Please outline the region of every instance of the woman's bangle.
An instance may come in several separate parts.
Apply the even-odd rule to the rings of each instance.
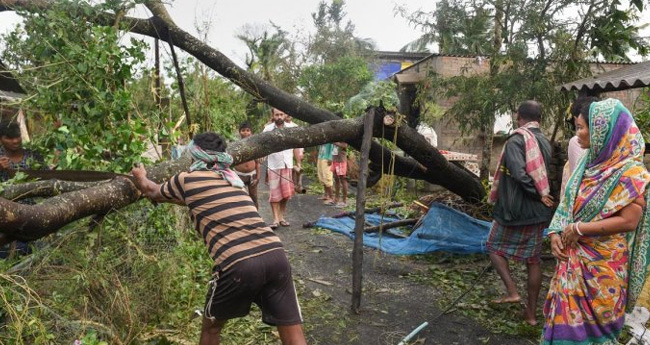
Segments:
[[[575,223],[574,224],[574,228],[576,231],[580,236],[584,236],[584,234],[580,231],[579,227],[580,221],[579,221]]]

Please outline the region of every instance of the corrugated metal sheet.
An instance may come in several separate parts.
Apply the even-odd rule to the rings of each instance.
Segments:
[[[407,60],[420,60],[432,54],[429,53],[413,52],[405,52],[383,51],[374,51],[373,54],[376,58],[390,59]]]
[[[601,92],[615,91],[648,86],[650,85],[650,61],[640,63],[623,67],[597,75],[565,84],[559,87],[559,91],[582,90],[587,90]]]
[[[398,74],[393,74],[396,79],[398,84],[402,85],[405,84],[415,84],[420,82],[423,78],[423,74],[421,73],[402,73]]]

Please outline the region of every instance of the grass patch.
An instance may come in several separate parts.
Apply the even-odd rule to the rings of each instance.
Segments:
[[[522,320],[519,314],[525,307],[521,304],[494,304],[490,302],[503,294],[503,285],[499,277],[491,268],[477,280],[484,268],[490,264],[489,259],[484,255],[458,255],[438,253],[412,258],[416,261],[428,264],[428,268],[424,271],[409,273],[406,278],[419,283],[431,285],[439,293],[438,306],[441,310],[447,309],[456,298],[467,290],[467,294],[457,302],[449,312],[456,312],[475,320],[492,332],[508,334],[530,339],[538,339],[541,335],[543,317],[541,311],[542,304],[548,290],[548,279],[544,282],[538,305],[538,326],[530,326]],[[517,263],[511,263],[511,271],[523,298],[526,294],[526,270],[525,265]],[[547,269],[551,265],[544,265]]]
[[[201,317],[196,317],[194,311],[203,309],[213,263],[208,255],[203,241],[191,227],[185,208],[167,204],[154,207],[145,203],[137,203],[106,217],[95,230],[89,232],[87,222],[78,222],[45,239],[42,249],[36,249],[32,256],[10,261],[0,261],[1,272],[7,272],[22,260],[29,260],[30,264],[12,274],[0,274],[0,344],[72,344],[77,340],[84,340],[84,345],[123,344],[143,345],[196,344],[200,335]],[[254,307],[248,317],[231,320],[224,329],[222,344],[281,344],[275,328],[262,323],[260,310]],[[314,324],[327,323],[335,330],[333,338],[346,342],[346,318],[341,310],[333,310],[326,295],[315,296],[305,292],[304,286],[296,284],[304,315],[319,315],[304,326],[307,335],[313,331]]]

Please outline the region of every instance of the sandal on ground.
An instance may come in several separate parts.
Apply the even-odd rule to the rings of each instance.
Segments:
[[[325,201],[324,204],[329,206],[333,206],[336,205],[336,202],[332,200],[328,200],[330,201]]]
[[[278,228],[279,224],[278,226],[278,223],[274,223],[276,222],[269,224],[269,226],[271,229],[275,229]]]
[[[290,226],[290,223],[288,221],[284,220],[283,220],[279,222],[279,226],[280,225],[284,227],[286,227]]]
[[[335,207],[338,208],[343,208],[347,207],[347,204],[343,202],[338,202],[340,203],[336,203]]]

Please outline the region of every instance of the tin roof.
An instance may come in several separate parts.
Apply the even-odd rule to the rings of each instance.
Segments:
[[[644,87],[650,85],[650,60],[637,64],[626,66],[590,77],[585,78],[562,85],[559,88],[560,91],[580,90],[602,92],[625,90],[632,88]]]

